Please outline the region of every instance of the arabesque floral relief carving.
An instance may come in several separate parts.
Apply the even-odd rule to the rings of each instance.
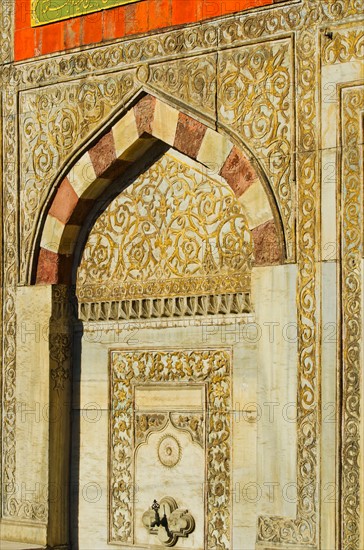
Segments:
[[[341,537],[343,550],[358,549],[360,544],[360,488],[364,482],[359,471],[361,430],[360,417],[360,401],[362,334],[362,307],[363,293],[362,282],[363,228],[363,150],[360,144],[360,138],[363,134],[364,96],[364,85],[343,90],[341,99],[342,111],[342,121],[341,128],[343,143],[347,144],[343,150],[342,159],[341,194],[342,199],[341,210],[342,214],[341,225],[341,270],[342,300],[341,321],[343,374],[342,372],[343,394],[341,432],[342,489],[342,514]]]
[[[218,69],[219,107],[220,122],[233,129],[237,136],[252,149],[266,170],[276,195],[284,224],[286,228],[288,255],[292,257],[295,240],[294,229],[292,224],[294,193],[291,182],[294,168],[293,158],[294,130],[293,108],[294,78],[292,72],[292,47],[290,41],[276,41],[225,51],[221,54]]]
[[[78,272],[77,283],[77,292],[80,302],[152,297],[197,295],[249,291],[252,251],[252,241],[244,213],[228,184],[222,181],[215,181],[198,169],[193,168],[167,153],[117,197],[98,218],[88,238]]]
[[[207,439],[207,461],[209,465],[207,483],[208,490],[206,507],[208,530],[206,549],[217,548],[224,550],[231,550],[230,517],[230,481],[231,433],[230,422],[231,390],[230,353],[225,350],[185,350],[167,351],[161,350],[137,351],[123,351],[115,350],[110,353],[111,379],[111,396],[112,410],[110,420],[111,453],[110,462],[110,541],[126,544],[133,544],[132,511],[132,492],[134,486],[132,468],[133,460],[132,427],[132,391],[133,385],[149,382],[167,383],[175,382],[207,383],[207,388],[209,417]],[[140,416],[137,429],[140,430]],[[162,418],[156,422],[164,422]]]

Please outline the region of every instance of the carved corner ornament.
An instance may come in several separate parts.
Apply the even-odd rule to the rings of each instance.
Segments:
[[[186,509],[179,509],[176,501],[171,497],[162,497],[159,504],[155,499],[150,509],[143,514],[142,520],[143,524],[152,535],[157,535],[160,542],[167,547],[174,547],[180,537],[187,538],[189,534],[193,532],[195,528],[195,522],[193,517]],[[163,515],[159,513],[162,510]]]

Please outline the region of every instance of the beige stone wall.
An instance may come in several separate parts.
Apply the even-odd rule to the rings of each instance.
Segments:
[[[17,369],[15,454],[17,461],[15,484],[3,484],[15,517],[1,520],[1,532],[3,539],[35,541],[45,545],[47,538],[46,526],[48,503],[49,479],[48,474],[49,465],[48,454],[50,421],[51,417],[49,395],[50,384],[49,375],[50,371],[49,346],[49,323],[51,312],[51,288],[46,286],[40,287],[19,287],[16,296],[17,328]],[[22,515],[28,506],[33,506],[36,521],[33,525],[29,521],[18,525],[15,519],[17,515]]]

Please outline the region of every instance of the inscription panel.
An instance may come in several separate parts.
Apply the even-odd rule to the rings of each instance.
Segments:
[[[32,0],[31,6],[32,10],[32,26],[44,25],[58,21],[102,10],[140,1],[141,0],[52,0],[52,3],[48,0]]]

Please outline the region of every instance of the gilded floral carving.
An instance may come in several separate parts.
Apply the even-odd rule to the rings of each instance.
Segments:
[[[85,302],[116,299],[127,300],[144,298],[249,292],[252,250],[252,242],[244,212],[227,183],[221,180],[215,181],[197,168],[192,167],[167,153],[116,198],[97,219],[88,238],[77,274],[77,293],[80,301]]]
[[[170,418],[173,426],[180,429],[187,430],[190,434],[193,440],[197,442],[202,448],[204,444],[204,419],[202,415],[197,413],[198,414],[188,413],[190,414],[171,413]]]
[[[359,470],[361,437],[360,410],[362,361],[361,357],[362,337],[362,292],[363,214],[363,151],[359,141],[363,135],[364,85],[343,90],[341,99],[342,113],[342,122],[341,127],[342,141],[345,145],[342,155],[341,198],[341,260],[340,264],[342,296],[341,317],[342,347],[342,372],[341,449],[342,474],[341,485],[342,496],[341,509],[341,537],[343,550],[359,550],[360,546],[360,488],[364,480]]]
[[[14,26],[14,1],[5,1],[0,3],[0,70],[2,63],[8,63],[12,61],[13,53],[13,40],[14,34],[13,30]]]
[[[135,415],[134,436],[135,440],[135,444],[138,445],[146,441],[149,434],[154,431],[159,431],[165,426],[168,421],[168,415],[165,413],[138,413]]]
[[[22,249],[21,260],[21,271],[24,275],[27,268],[27,258],[39,213],[50,190],[50,186],[60,167],[65,161],[94,129],[111,114],[115,107],[122,108],[123,103],[138,87],[132,71],[116,75],[110,75],[104,78],[86,80],[71,86],[56,86],[21,95],[20,109],[21,127],[22,181],[20,196],[21,206],[20,217]]]
[[[224,51],[219,58],[218,79],[219,94],[218,99],[219,119],[228,129],[232,128],[236,134],[256,155],[263,165],[271,183],[280,209],[287,239],[288,257],[293,258],[295,239],[293,217],[294,190],[292,184],[293,175],[294,125],[294,78],[292,72],[292,48],[289,40],[271,42]]]
[[[357,60],[364,60],[364,33],[362,30],[354,29],[353,30],[337,31],[338,30],[333,31],[333,38],[324,40],[322,51],[322,65],[330,65],[332,64],[348,62],[354,59]]]
[[[148,79],[148,83],[152,88],[169,95],[176,99],[181,101],[190,108],[197,108],[198,111],[211,117],[215,116],[216,84],[216,55],[211,55],[195,58],[191,61],[182,60],[154,65],[150,68],[150,74]]]
[[[319,378],[318,362],[319,352],[318,336],[319,332],[319,313],[317,307],[316,290],[319,284],[316,262],[316,243],[318,242],[319,204],[318,173],[318,132],[316,102],[317,72],[317,33],[307,30],[300,33],[298,39],[298,110],[299,152],[297,176],[298,180],[298,259],[299,274],[297,286],[299,340],[298,345],[299,362],[298,367],[297,422],[297,516],[295,520],[279,517],[260,516],[258,523],[258,540],[296,545],[301,544],[317,545],[318,525],[318,489],[319,473],[318,452]]]
[[[12,487],[15,487],[15,474],[16,464],[15,441],[16,405],[15,389],[16,375],[16,327],[15,296],[17,280],[17,211],[16,176],[15,163],[17,158],[16,106],[16,94],[14,89],[8,88],[2,92],[4,154],[3,159],[3,193],[5,209],[3,226],[5,247],[4,261],[3,328],[3,402],[2,419],[3,461],[2,482],[5,490],[2,494],[3,515],[15,515],[23,509],[20,504],[12,493]],[[27,503],[24,511],[33,507]]]

